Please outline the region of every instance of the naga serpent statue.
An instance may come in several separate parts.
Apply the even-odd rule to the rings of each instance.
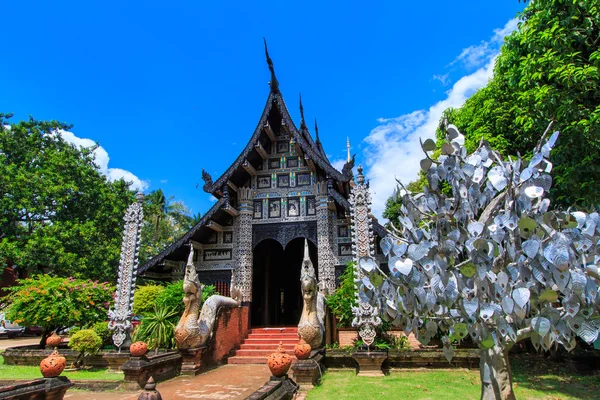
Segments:
[[[183,286],[184,292],[184,296],[183,300],[185,307],[183,314],[176,327],[174,334],[178,349],[191,349],[200,347],[205,344],[212,334],[212,330],[215,322],[218,310],[221,306],[230,307],[236,307],[240,305],[240,302],[229,297],[217,295],[210,296],[202,306],[201,313],[200,308],[203,286],[199,281],[193,261],[195,249],[190,243],[190,251],[185,271]]]
[[[320,316],[321,312],[318,303],[323,300],[321,294],[318,290],[317,280],[312,262],[309,255],[308,243],[305,239],[304,257],[302,265],[301,276],[300,280],[301,284],[301,289],[304,303],[302,313],[298,327],[298,335],[314,349],[318,349],[322,346],[324,334],[323,322]]]

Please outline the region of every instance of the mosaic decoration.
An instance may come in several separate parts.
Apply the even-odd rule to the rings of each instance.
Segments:
[[[253,263],[252,230],[252,218],[251,203],[247,202],[245,207],[242,207],[240,214],[235,220],[234,225],[234,231],[238,232],[237,237],[237,253],[234,265],[235,269],[233,273],[236,277],[236,282],[239,292],[239,296],[243,302],[248,302],[252,300],[252,267]]]
[[[421,194],[413,194],[400,187],[397,196],[402,198],[399,219],[401,226],[381,241],[381,248],[389,260],[389,275],[383,273],[366,258],[360,260],[358,269],[363,274],[360,291],[362,300],[380,309],[383,318],[404,329],[406,333],[412,332],[425,344],[439,331],[443,332],[443,352],[448,360],[452,359],[454,351],[452,343],[468,336],[481,348],[483,393],[494,389],[492,382],[502,381],[502,373],[510,373],[507,352],[517,342],[528,337],[536,349],[548,350],[559,345],[570,351],[576,346],[576,335],[589,344],[597,341],[600,327],[598,308],[600,214],[569,210],[552,210],[546,195],[552,184],[550,153],[558,138],[557,131],[546,140],[550,125],[528,161],[518,157],[505,160],[483,140],[473,154],[467,155],[464,137],[454,125],[448,125],[440,156],[436,161],[428,155],[436,149],[436,143],[430,139],[421,144],[426,156],[420,163],[429,183]]]
[[[331,214],[326,205],[326,199],[324,205],[317,206],[317,231],[318,253],[318,272],[320,289],[327,293],[335,291],[335,273],[334,269],[335,261],[335,257],[333,253],[333,244],[332,240],[333,234]]]
[[[109,320],[108,327],[113,333],[113,342],[120,352],[122,346],[128,338],[131,327],[131,322],[133,302],[138,265],[138,258],[141,229],[143,221],[143,207],[144,195],[141,193],[137,193],[137,201],[129,206],[124,217],[125,224],[122,242],[121,255],[119,266],[114,308],[108,311],[108,316]]]
[[[368,183],[365,183],[362,166],[359,166],[356,181],[356,185],[351,191],[349,199],[351,206],[351,217],[352,249],[355,262],[357,266],[364,264],[362,260],[369,260],[369,264],[375,268],[376,261],[373,257],[374,253],[374,238],[372,228],[372,222],[369,215],[371,202]],[[354,318],[351,326],[359,328],[359,335],[365,344],[369,346],[373,343],[376,335],[376,327],[380,325],[382,321],[378,315],[378,309],[377,305],[372,304],[364,297],[364,288],[370,286],[366,286],[361,283],[357,291],[357,307],[353,307]],[[355,267],[355,283],[362,282],[367,278],[362,268]]]

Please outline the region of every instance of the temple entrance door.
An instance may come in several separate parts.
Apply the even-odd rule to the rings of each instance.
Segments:
[[[253,327],[296,326],[299,321],[303,305],[300,287],[300,273],[304,250],[304,238],[296,238],[288,243],[284,250],[278,241],[270,239],[260,242],[254,249],[251,321]],[[309,240],[309,251],[316,273],[317,257],[317,247]]]

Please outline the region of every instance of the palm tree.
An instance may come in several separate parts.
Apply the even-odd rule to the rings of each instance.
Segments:
[[[146,197],[146,207],[150,214],[154,219],[155,230],[154,232],[153,241],[157,242],[158,238],[159,227],[160,221],[166,217],[170,210],[170,203],[171,197],[167,200],[162,189],[158,189],[149,193]]]

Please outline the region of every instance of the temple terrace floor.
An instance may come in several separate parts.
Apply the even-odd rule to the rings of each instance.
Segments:
[[[224,365],[217,368],[201,374],[195,377],[181,376],[158,384],[157,389],[161,394],[163,399],[208,399],[231,400],[244,399],[264,384],[270,378],[271,374],[267,365]],[[64,398],[70,400],[136,400],[141,391],[119,392],[121,391],[103,392],[80,391],[73,388],[67,392]]]

